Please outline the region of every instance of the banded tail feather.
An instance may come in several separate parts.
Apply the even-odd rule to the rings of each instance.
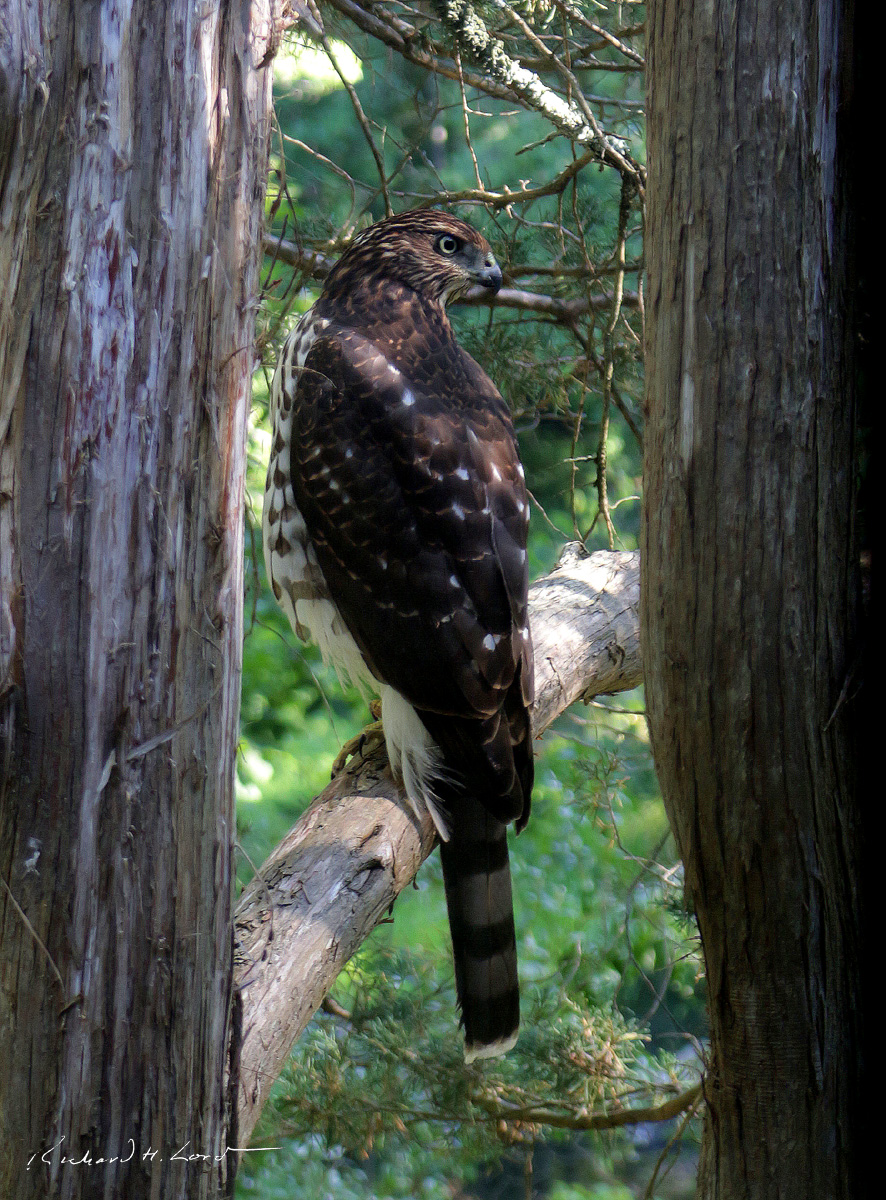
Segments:
[[[440,844],[440,849],[454,961],[457,993],[465,1035],[465,1062],[503,1054],[516,1043],[519,1025],[519,996],[517,956],[506,826],[494,818],[482,803],[469,795],[450,799],[447,806],[451,821],[451,836]]]
[[[505,1053],[516,1043],[519,1024],[519,994],[516,943],[506,824],[516,817],[518,831],[528,817],[533,767],[529,721],[515,723],[515,738],[510,723],[497,717],[471,722],[415,709],[398,692],[382,685],[382,719],[394,778],[401,782],[419,820],[427,809],[438,831],[459,1005],[464,1030],[466,1063]],[[477,798],[476,785],[484,786],[483,801]]]

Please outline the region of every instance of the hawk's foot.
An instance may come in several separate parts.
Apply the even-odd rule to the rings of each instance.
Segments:
[[[381,720],[381,702],[375,699],[369,702],[370,712],[374,720],[364,727],[360,733],[346,742],[333,762],[331,774],[331,778],[335,778],[345,767],[350,759],[358,756],[362,758],[373,752],[385,742],[384,729]]]

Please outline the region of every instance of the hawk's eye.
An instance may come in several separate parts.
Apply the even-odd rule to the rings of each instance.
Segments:
[[[454,255],[460,247],[460,243],[458,239],[450,234],[442,234],[436,239],[435,248],[440,252],[446,255]]]

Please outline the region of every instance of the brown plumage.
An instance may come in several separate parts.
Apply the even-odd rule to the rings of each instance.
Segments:
[[[414,807],[431,811],[439,836],[467,1058],[500,1053],[516,1040],[519,1008],[506,824],[522,828],[529,814],[533,769],[530,717],[532,656],[527,619],[527,499],[508,407],[489,378],[456,341],[444,305],[476,284],[497,290],[502,276],[484,237],[451,214],[421,210],[382,220],[359,236],[330,273],[317,304],[297,324],[281,353],[272,394],[273,446],[265,501],[264,532],[266,563],[275,594],[302,637],[306,629],[340,670],[380,692],[388,756]]]

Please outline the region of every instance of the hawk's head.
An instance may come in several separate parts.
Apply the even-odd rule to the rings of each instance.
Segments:
[[[445,212],[434,210],[415,210],[393,216],[375,223],[357,237],[330,273],[324,292],[328,295],[349,289],[355,280],[386,279],[402,283],[426,297],[447,303],[478,285],[495,293],[501,287],[502,274],[487,240],[467,223]]]

